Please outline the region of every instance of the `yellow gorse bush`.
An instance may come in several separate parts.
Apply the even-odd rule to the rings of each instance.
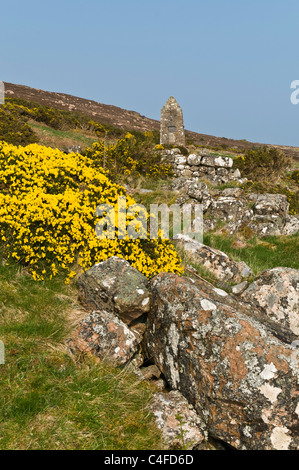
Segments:
[[[96,208],[99,204],[108,203],[117,207],[118,196],[127,196],[127,206],[134,204],[133,198],[126,194],[125,189],[111,182],[100,168],[96,169],[88,157],[73,153],[68,154],[35,144],[24,147],[17,147],[0,141],[0,236],[3,255],[9,262],[13,260],[28,266],[35,280],[41,280],[54,277],[58,272],[63,272],[67,283],[76,273],[73,268],[78,264],[85,270],[94,264],[113,256],[123,257],[146,276],[151,277],[161,271],[181,273],[182,269],[179,257],[171,244],[166,240],[100,239],[96,238],[95,227],[98,220],[95,215]]]

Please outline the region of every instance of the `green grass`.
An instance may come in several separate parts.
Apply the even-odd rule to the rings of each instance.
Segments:
[[[284,237],[267,237],[262,239],[254,238],[246,241],[246,246],[240,248],[236,247],[236,241],[235,237],[226,237],[210,233],[204,235],[204,243],[214,248],[221,250],[229,256],[237,261],[243,261],[250,266],[254,273],[257,274],[261,271],[278,267],[287,267],[299,269],[299,235],[288,236]]]
[[[115,368],[91,358],[86,357],[76,361],[69,354],[64,342],[69,336],[79,307],[76,302],[77,291],[74,287],[66,286],[59,280],[49,282],[37,283],[23,272],[14,268],[0,267],[0,339],[5,343],[6,363],[0,366],[1,399],[0,404],[0,449],[108,449],[162,449],[160,435],[146,409],[146,405],[153,392],[153,387],[146,383],[139,383],[134,375],[125,369]]]

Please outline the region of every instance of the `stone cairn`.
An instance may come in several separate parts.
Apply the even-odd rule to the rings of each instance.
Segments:
[[[181,108],[177,102],[174,97],[171,96],[163,107],[161,111],[160,143],[164,145],[172,144],[185,146],[185,138],[183,118],[183,113]]]

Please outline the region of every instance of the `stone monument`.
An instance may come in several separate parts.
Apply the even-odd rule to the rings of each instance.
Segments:
[[[183,118],[183,113],[181,108],[174,97],[171,96],[162,108],[161,113],[160,138],[160,144],[164,145],[168,144],[180,145],[185,146],[185,138]]]

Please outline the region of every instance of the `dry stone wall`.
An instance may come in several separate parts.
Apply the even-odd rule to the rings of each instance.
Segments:
[[[216,184],[225,183],[234,180],[239,180],[241,177],[239,170],[233,170],[233,162],[232,158],[228,157],[214,155],[205,150],[185,156],[181,153],[179,149],[175,148],[176,149],[167,150],[163,151],[165,159],[172,164],[175,176],[177,177],[198,178],[205,178]]]

